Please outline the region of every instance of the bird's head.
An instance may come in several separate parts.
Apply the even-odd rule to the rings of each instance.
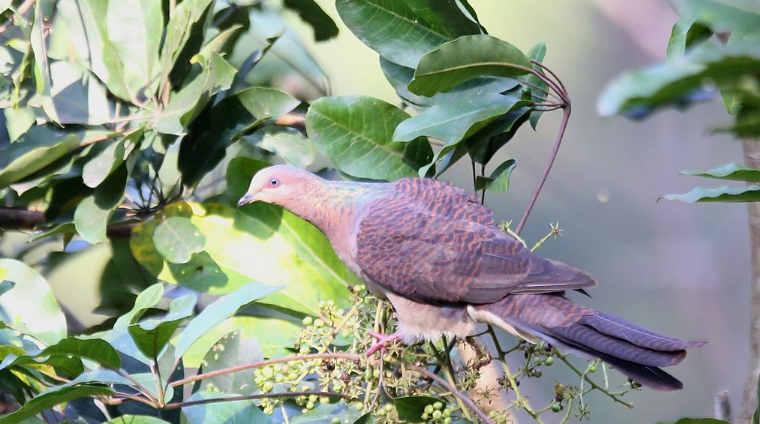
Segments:
[[[238,202],[239,207],[258,201],[282,206],[288,209],[295,202],[302,202],[305,196],[314,189],[321,179],[313,174],[295,167],[284,165],[277,165],[263,169],[254,175],[247,192]]]

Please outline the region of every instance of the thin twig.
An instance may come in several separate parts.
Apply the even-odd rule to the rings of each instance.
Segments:
[[[633,408],[633,404],[622,400],[614,394],[610,392],[596,383],[589,377],[584,373],[582,372],[576,367],[567,359],[567,355],[557,355],[559,359],[575,373],[584,380],[590,384],[593,390],[597,390],[603,393],[612,399],[616,402],[624,405],[629,408]]]
[[[36,0],[27,0],[19,6],[14,15],[9,18],[7,22],[0,26],[0,35],[2,35],[5,31],[9,29],[11,25],[15,22],[16,14],[20,15],[22,15],[31,8],[35,1]]]
[[[564,106],[563,116],[553,150],[551,152],[549,161],[529,202],[525,210],[523,215],[516,228],[515,233],[519,235],[524,227],[542,189],[547,179],[558,153],[568,124],[571,112],[571,107],[569,103]]]
[[[240,371],[281,363],[297,361],[306,361],[318,359],[336,359],[359,360],[363,357],[359,354],[337,353],[322,353],[318,354],[301,355],[274,359],[267,360],[225,368],[175,381],[170,384],[171,387],[175,387],[201,380]]]
[[[460,399],[470,409],[486,424],[495,424],[480,408],[479,409],[470,398],[466,396],[446,381],[439,376],[431,372],[424,368],[413,365],[406,365],[405,367],[424,375],[445,387],[453,395]]]

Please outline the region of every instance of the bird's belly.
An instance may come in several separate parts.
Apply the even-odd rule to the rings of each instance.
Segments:
[[[478,324],[470,319],[466,307],[442,307],[418,303],[389,292],[385,294],[394,307],[398,316],[399,330],[405,343],[412,344],[421,341],[433,341],[438,339],[442,336],[463,338],[476,332]]]

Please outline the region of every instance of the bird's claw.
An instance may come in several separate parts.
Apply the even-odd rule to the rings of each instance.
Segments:
[[[369,335],[378,340],[375,344],[368,349],[365,356],[371,356],[378,351],[386,349],[387,344],[401,339],[400,333],[395,333],[388,335],[372,331],[368,331]]]

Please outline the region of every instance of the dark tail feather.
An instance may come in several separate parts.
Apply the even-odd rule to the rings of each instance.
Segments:
[[[477,306],[475,310],[489,313],[482,317],[508,331],[513,328],[524,335],[540,338],[560,348],[583,357],[598,358],[608,363],[630,378],[648,387],[659,390],[680,390],[683,383],[657,367],[676,365],[686,358],[686,348],[701,346],[704,342],[684,341],[657,334],[615,316],[601,313],[577,304],[561,296],[545,295],[512,295],[494,304]]]

